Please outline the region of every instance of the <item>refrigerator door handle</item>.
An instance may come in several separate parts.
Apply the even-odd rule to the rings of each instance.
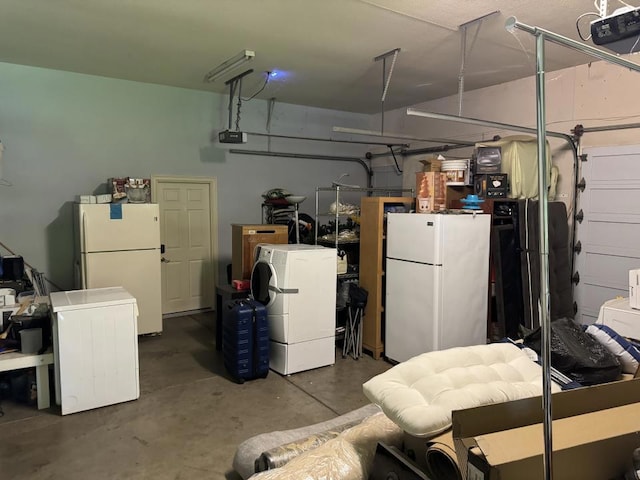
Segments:
[[[81,283],[81,288],[86,291],[88,283],[87,274],[88,274],[87,267],[87,261],[86,254],[84,254],[84,256],[81,267],[82,268]]]
[[[81,272],[81,289],[87,289],[88,282],[87,275],[88,274],[87,267],[87,261],[86,254],[87,256],[86,241],[86,235],[87,227],[86,212],[82,212],[82,226],[81,245],[82,243],[81,252],[81,266],[80,264]]]
[[[86,215],[84,211],[82,214],[82,236],[81,240],[82,246],[82,252],[87,253],[86,246],[86,234],[87,226]]]

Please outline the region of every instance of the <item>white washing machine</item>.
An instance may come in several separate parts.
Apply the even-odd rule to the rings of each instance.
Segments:
[[[254,298],[266,305],[269,317],[270,339],[270,367],[277,372],[286,375],[335,363],[336,282],[337,266],[337,253],[335,248],[300,244],[282,245],[262,244],[257,247],[256,258],[251,277],[251,290]]]

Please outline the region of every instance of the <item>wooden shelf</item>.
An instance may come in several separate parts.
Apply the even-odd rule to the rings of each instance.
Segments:
[[[363,348],[371,353],[375,359],[380,359],[384,350],[384,341],[382,337],[384,304],[385,300],[383,296],[384,268],[385,218],[385,207],[394,204],[413,204],[414,197],[362,197],[361,202],[360,233],[360,268],[359,285],[369,293],[363,319]]]
[[[359,238],[354,240],[338,240],[337,244],[338,246],[343,245],[355,245],[360,243],[360,242]],[[318,238],[317,243],[320,244],[332,246],[336,245],[336,241],[335,240]]]

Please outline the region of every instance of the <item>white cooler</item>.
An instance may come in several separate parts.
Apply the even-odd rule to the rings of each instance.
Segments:
[[[139,397],[139,375],[137,325],[138,312],[136,299],[122,287],[115,287],[50,293],[53,315],[53,331],[56,395],[56,401],[60,406],[63,415],[136,399]]]
[[[610,327],[622,336],[638,340],[640,339],[640,310],[634,309],[630,307],[629,298],[621,298],[607,301],[601,306],[597,323],[603,324]]]

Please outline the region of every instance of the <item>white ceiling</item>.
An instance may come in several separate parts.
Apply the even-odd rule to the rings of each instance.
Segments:
[[[214,83],[203,83],[204,73],[246,48],[257,54],[247,67],[255,71],[243,81],[243,96],[249,96],[262,86],[265,71],[279,71],[257,98],[275,98],[280,102],[366,113],[381,111],[382,62],[374,62],[373,57],[400,47],[384,108],[397,108],[456,93],[460,58],[460,25],[497,10],[498,14],[468,27],[465,90],[470,90],[534,74],[534,38],[523,32],[509,33],[504,29],[505,20],[513,14],[522,22],[578,39],[574,23],[579,14],[594,10],[592,0],[204,0],[0,0],[0,61],[223,93],[228,91],[223,82],[244,70],[240,69]],[[550,44],[547,49],[547,71],[588,62],[591,58]],[[588,17],[581,22],[586,33],[589,21]],[[612,0],[610,10],[622,6]]]

